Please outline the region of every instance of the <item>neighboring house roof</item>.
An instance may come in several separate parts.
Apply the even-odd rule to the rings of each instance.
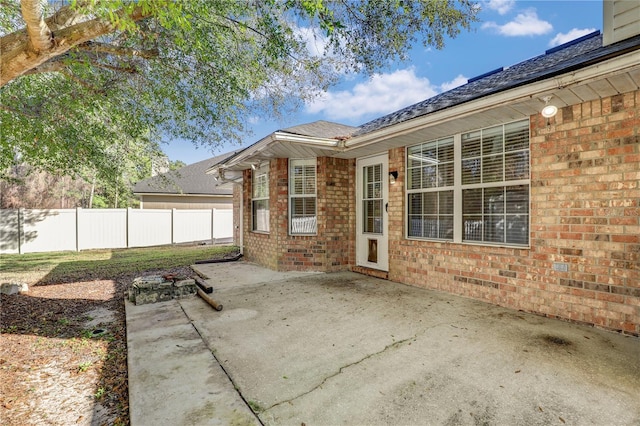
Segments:
[[[548,50],[544,54],[522,62],[510,67],[497,69],[470,80],[466,84],[371,121],[362,125],[354,135],[365,134],[424,115],[503,91],[585,67],[595,63],[640,47],[640,35],[612,45],[604,46],[600,30]]]
[[[232,195],[232,187],[228,184],[216,181],[213,176],[206,174],[206,171],[212,166],[221,162],[235,154],[235,151],[217,156],[212,158],[188,165],[176,170],[167,172],[141,181],[136,184],[133,189],[134,194],[155,194],[178,195]]]

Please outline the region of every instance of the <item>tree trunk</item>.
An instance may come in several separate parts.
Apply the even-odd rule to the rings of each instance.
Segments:
[[[40,0],[22,0],[21,5],[21,13],[26,24],[26,28],[28,36],[28,44],[27,49],[37,55],[41,52],[49,50],[54,45],[53,36],[48,26],[45,22],[43,14],[43,2]]]
[[[81,16],[76,12],[74,17],[67,8],[63,10],[65,20],[73,25],[56,29],[55,35],[47,24],[51,19],[44,20],[41,0],[21,0],[22,14],[27,24],[27,37],[23,37],[19,32],[6,35],[0,39],[0,44],[3,48],[0,64],[0,87],[30,71],[33,71],[51,59],[62,55],[74,47],[103,35],[113,32],[117,28],[110,22],[99,18],[77,23],[75,23]],[[137,21],[151,15],[149,10],[145,14],[140,7],[136,7],[131,13],[130,18]],[[125,12],[120,11],[116,14],[121,15]]]
[[[88,204],[88,208],[91,209],[93,201],[95,188],[96,180],[96,175],[94,172],[94,174],[91,185],[89,200]]]

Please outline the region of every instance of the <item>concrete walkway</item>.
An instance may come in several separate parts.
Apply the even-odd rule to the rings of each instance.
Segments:
[[[225,307],[219,313],[198,298],[139,306],[127,305],[130,407],[132,425],[213,425],[217,424],[352,425],[392,424],[397,425],[452,424],[539,425],[557,424],[640,425],[640,339],[509,310],[479,302],[350,273],[320,274],[274,272],[242,262],[196,265],[216,290],[211,295]]]

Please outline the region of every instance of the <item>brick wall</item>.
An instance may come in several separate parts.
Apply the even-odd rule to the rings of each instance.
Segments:
[[[309,236],[290,236],[288,230],[288,159],[273,159],[270,164],[270,234],[251,232],[251,171],[244,171],[244,187],[245,207],[244,211],[245,231],[245,257],[249,260],[277,270],[322,271],[326,272],[348,270],[354,259],[355,216],[351,213],[354,208],[354,188],[355,174],[354,161],[323,157],[317,159],[317,200],[318,226],[317,235]]]
[[[252,231],[252,173],[251,169],[243,171],[243,186],[244,208],[243,216],[244,228],[244,256],[248,261],[260,264],[271,269],[277,269],[277,227],[274,226],[274,206],[276,206],[277,197],[276,184],[277,174],[273,172],[277,171],[277,161],[275,160],[270,162],[269,169],[269,175],[270,217],[271,221],[270,226],[271,233],[256,232]]]
[[[549,123],[540,116],[531,116],[531,210],[530,249],[505,248],[408,240],[404,240],[404,147],[390,151],[390,170],[400,170],[398,182],[390,188],[390,280],[476,298],[512,308],[585,323],[637,335],[640,331],[640,91],[601,100],[565,107]],[[566,266],[567,272],[557,271]]]
[[[347,160],[324,157],[318,159],[318,199],[319,221],[319,240],[326,241],[326,271],[348,270],[355,262],[355,205],[355,160]]]

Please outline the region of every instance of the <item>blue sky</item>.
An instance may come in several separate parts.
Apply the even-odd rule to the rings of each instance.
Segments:
[[[203,147],[197,148],[189,142],[178,141],[162,146],[171,161],[180,160],[188,164],[200,161],[225,152],[232,151],[245,147],[274,131],[299,124],[320,120],[327,120],[355,126],[438,94],[465,83],[468,79],[500,67],[506,67],[542,54],[548,49],[597,30],[602,31],[602,0],[530,1],[500,0],[482,0],[481,5],[480,21],[474,24],[471,32],[462,32],[457,38],[447,40],[445,47],[441,50],[419,46],[412,50],[410,61],[396,64],[370,78],[350,76],[327,92],[323,97],[303,106],[297,113],[288,115],[280,121],[252,118],[254,135],[250,137],[241,145],[228,145],[211,149]]]

